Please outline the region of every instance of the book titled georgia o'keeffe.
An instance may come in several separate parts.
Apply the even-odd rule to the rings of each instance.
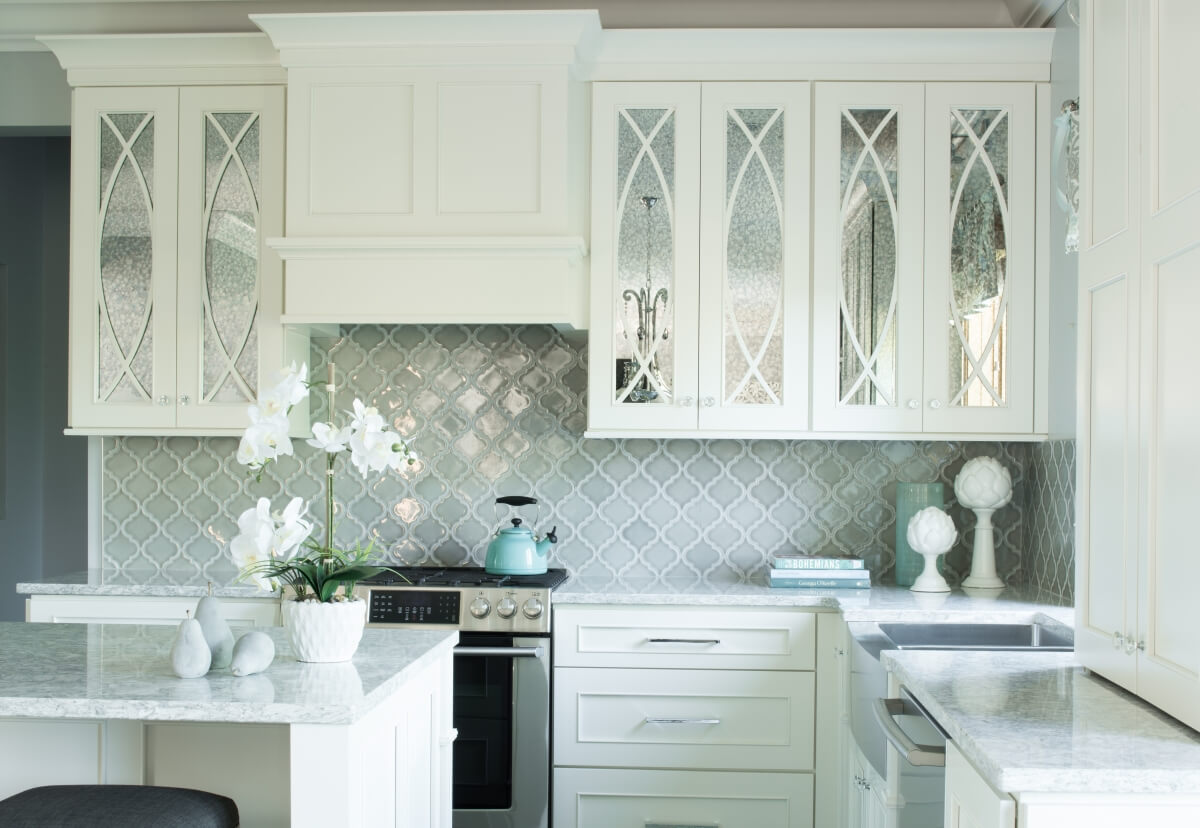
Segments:
[[[819,577],[797,578],[776,578],[773,573],[768,579],[769,586],[775,588],[823,588],[846,589],[870,589],[870,581],[868,577],[848,578],[831,578]]]
[[[864,570],[864,561],[860,558],[844,558],[812,556],[797,554],[774,554],[770,556],[770,567],[779,570]]]
[[[851,580],[869,578],[869,572],[863,569],[802,570],[796,569],[772,569],[770,573],[771,577],[779,579],[804,579],[808,578],[823,579],[844,579]]]

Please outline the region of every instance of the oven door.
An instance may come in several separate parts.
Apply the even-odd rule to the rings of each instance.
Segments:
[[[453,751],[453,828],[545,828],[548,824],[549,751],[550,655],[548,637],[519,637],[488,633],[461,633],[455,656],[453,718],[458,734]]]

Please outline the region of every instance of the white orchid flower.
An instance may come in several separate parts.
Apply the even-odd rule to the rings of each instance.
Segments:
[[[368,471],[379,471],[393,466],[393,458],[401,456],[403,443],[399,436],[393,432],[383,431],[368,431],[357,435],[351,440],[352,462],[365,478]]]
[[[255,506],[243,512],[238,518],[239,534],[232,539],[230,546],[230,553],[235,565],[241,570],[268,560],[275,530],[275,525],[270,514],[269,501],[265,498],[260,498]],[[259,589],[272,590],[276,587],[270,580],[256,573],[251,576]]]
[[[331,454],[343,451],[347,448],[352,432],[350,427],[336,429],[331,423],[315,423],[312,428],[313,437],[307,440],[307,444]]]
[[[286,560],[290,558],[303,541],[311,534],[313,527],[312,523],[299,517],[303,506],[301,498],[295,496],[281,514],[273,515],[271,521],[273,530],[270,553],[273,558]]]
[[[401,472],[413,462],[417,460],[417,456],[403,440],[398,438],[393,444],[392,454],[389,460],[389,467],[394,471]]]
[[[378,432],[384,429],[384,420],[375,407],[367,407],[359,398],[354,398],[351,427],[355,432]]]
[[[267,415],[256,405],[249,409],[251,424],[244,432],[238,453],[239,461],[252,467],[262,466],[267,460],[275,460],[281,455],[293,455],[293,447],[288,433],[289,425],[287,418],[282,413],[272,416]],[[243,457],[251,458],[251,462],[242,461]]]
[[[290,408],[307,397],[309,392],[306,382],[307,374],[307,365],[302,365],[298,370],[294,361],[290,368],[276,376],[274,385],[259,396],[258,406],[264,416],[273,417],[281,414],[286,415]]]

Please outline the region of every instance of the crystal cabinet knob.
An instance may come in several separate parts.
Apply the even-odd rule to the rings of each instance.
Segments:
[[[190,395],[181,395],[179,399],[180,406],[188,406],[190,403]]]
[[[929,403],[929,407],[935,410],[940,409],[941,405],[941,401],[937,399],[932,399]]]
[[[1124,636],[1118,632],[1114,632],[1113,637],[1113,649],[1119,650],[1123,647],[1124,641]]]
[[[166,406],[170,404],[171,400],[170,396],[164,395],[160,395],[156,401],[159,406]]]
[[[523,606],[523,614],[530,619],[535,619],[541,616],[544,610],[544,605],[538,598],[532,597],[525,602]]]
[[[480,596],[474,599],[469,606],[469,610],[474,617],[481,619],[485,617],[490,613],[491,606],[485,597]]]
[[[703,406],[708,407],[712,407],[716,405],[716,399],[711,396],[705,396],[702,401]]]
[[[691,396],[682,396],[679,401],[681,406],[686,407],[692,407],[695,403],[695,398]]]
[[[517,603],[508,597],[503,597],[498,603],[496,607],[496,611],[498,615],[504,618],[510,618],[517,612]]]
[[[910,399],[907,404],[907,408],[914,410],[919,408],[919,402],[915,399]]]

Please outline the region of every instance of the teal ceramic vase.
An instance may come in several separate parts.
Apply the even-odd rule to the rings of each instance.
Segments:
[[[944,491],[942,483],[922,483],[896,482],[896,537],[894,570],[896,583],[901,586],[911,586],[924,569],[924,558],[909,546],[906,536],[908,523],[916,513],[929,506],[944,507]],[[939,559],[939,573],[942,566]]]

